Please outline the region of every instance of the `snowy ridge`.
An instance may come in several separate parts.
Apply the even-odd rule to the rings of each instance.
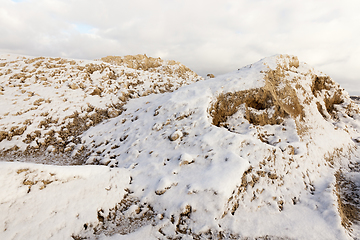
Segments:
[[[120,182],[117,186],[118,197],[105,204],[95,203],[87,210],[97,216],[73,220],[73,227],[55,221],[53,231],[59,224],[76,239],[212,239],[351,239],[360,237],[358,224],[359,215],[357,186],[360,136],[360,109],[343,89],[326,75],[300,62],[295,56],[279,55],[264,59],[233,72],[218,77],[184,86],[173,92],[151,95],[129,100],[119,115],[101,122],[78,135],[78,142],[86,156],[86,164],[102,164],[112,167],[109,173],[99,171],[97,185]],[[17,184],[9,185],[9,191],[20,193],[19,199],[5,200],[5,195],[0,196],[1,210],[9,208],[8,214],[21,208],[11,202],[19,202],[33,194],[33,199],[41,198],[41,194],[55,190],[57,185],[51,183],[42,188],[47,181],[28,181],[26,171],[38,171],[36,164],[14,163],[2,163],[1,174],[16,179]],[[5,222],[3,236],[16,232],[15,220],[5,214],[0,221]],[[109,180],[109,175],[115,171],[120,171],[115,175],[123,180]],[[26,183],[39,190],[25,194],[27,189]],[[50,213],[44,213],[44,217],[54,219]],[[21,234],[30,234],[29,230],[23,229]],[[79,203],[86,203],[86,195]],[[47,166],[49,172],[55,167]],[[56,167],[58,171],[66,167]],[[42,239],[33,233],[34,238]],[[34,217],[35,222],[42,219]],[[14,234],[14,239],[21,239]],[[25,226],[28,220],[22,222]]]

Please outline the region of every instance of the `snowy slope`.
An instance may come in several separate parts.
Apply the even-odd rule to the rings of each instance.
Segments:
[[[82,163],[81,148],[77,136],[90,127],[97,124],[105,119],[118,116],[124,109],[124,105],[128,99],[144,96],[154,93],[160,93],[172,91],[182,86],[203,79],[183,65],[174,61],[165,61],[141,55],[121,57],[107,57],[95,61],[40,57],[36,58],[5,54],[0,57],[0,151],[4,154],[8,152],[7,158],[16,153],[25,160],[36,155],[37,161],[64,164],[65,160],[69,164]],[[45,152],[55,156],[46,157]],[[75,148],[79,153],[72,152]]]
[[[0,208],[0,227],[1,231],[0,236],[1,239],[70,239],[74,232],[78,232],[83,229],[85,223],[90,221],[97,222],[97,211],[102,208],[107,209],[112,208],[125,193],[125,189],[129,182],[129,174],[127,170],[123,169],[110,169],[106,167],[84,166],[78,167],[37,165],[26,163],[8,163],[2,162],[0,165],[1,174],[0,179],[2,190],[0,194],[1,203]]]
[[[3,192],[0,198],[0,211],[8,213],[1,216],[4,230],[0,235],[20,239],[24,234],[43,240],[42,234],[32,232],[32,225],[49,218],[53,219],[54,225],[45,227],[44,233],[56,239],[70,238],[77,239],[222,239],[351,239],[360,237],[357,221],[359,217],[358,200],[358,171],[360,132],[360,110],[343,89],[324,74],[313,69],[293,56],[277,55],[262,60],[233,72],[214,78],[184,86],[173,92],[154,94],[130,100],[123,105],[120,114],[91,127],[78,135],[71,151],[73,156],[81,150],[87,164],[107,164],[111,169],[101,166],[55,167],[24,163],[2,163],[1,175],[11,197]],[[40,209],[20,202],[41,201],[48,195],[52,197],[56,189],[63,192],[60,199],[62,209],[68,209],[69,204],[75,200],[80,207],[78,211],[58,210],[62,214],[69,215],[75,225],[64,223],[54,217],[51,211],[38,213]],[[82,181],[76,189],[94,189],[94,193],[103,195],[95,201],[92,194],[73,195],[74,188],[66,185],[70,176]],[[20,220],[12,215],[24,209],[29,217]],[[6,148],[11,142],[20,145],[15,139],[0,141],[0,147]],[[51,199],[43,205],[56,209],[60,208]],[[53,175],[62,180],[55,181]],[[18,229],[20,223],[25,227]]]
[[[358,96],[351,96],[351,98],[355,103],[360,104],[360,97]]]

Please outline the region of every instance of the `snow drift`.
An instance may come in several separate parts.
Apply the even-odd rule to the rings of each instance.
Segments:
[[[32,232],[30,226],[44,218],[54,219],[52,225],[43,229],[55,239],[65,232],[74,239],[98,238],[131,239],[200,239],[204,238],[235,239],[346,239],[360,237],[357,223],[359,219],[357,173],[359,156],[360,128],[360,110],[344,90],[328,76],[298,61],[297,56],[277,55],[262,60],[233,72],[203,81],[191,74],[182,78],[176,71],[172,71],[173,81],[181,83],[176,91],[148,95],[123,101],[119,113],[102,119],[81,131],[74,131],[59,120],[55,123],[40,127],[43,132],[30,141],[24,141],[31,131],[38,131],[39,125],[29,127],[10,138],[5,136],[0,143],[6,158],[10,155],[21,156],[22,151],[28,152],[46,136],[47,131],[53,131],[52,137],[59,137],[67,131],[66,143],[53,142],[38,153],[61,160],[61,149],[69,148],[67,158],[81,156],[80,160],[89,165],[106,165],[120,172],[114,175],[114,170],[106,171],[100,166],[79,184],[78,189],[89,189],[89,184],[98,192],[105,185],[118,186],[110,193],[118,195],[105,202],[97,201],[85,208],[73,209],[69,215],[71,224],[62,222],[46,211],[43,216],[35,215],[36,208],[19,204],[27,199],[42,199],[60,187],[52,181],[32,172],[56,171],[59,176],[68,176],[70,167],[41,166],[28,163],[2,163],[1,171],[6,177],[8,191],[18,197],[7,198],[4,192],[0,198],[2,211],[8,213],[1,216],[4,223],[2,235],[20,239],[25,233],[41,239],[41,235]],[[119,63],[125,72],[132,66],[145,75],[163,65],[155,63],[130,65],[132,58],[110,58],[105,59],[109,70]],[[62,187],[63,209],[69,208],[69,202],[72,198],[81,205],[94,197],[90,195],[81,197],[69,194],[73,189]],[[4,113],[2,119],[4,128],[11,130],[11,121],[15,122],[16,114]],[[31,217],[16,221],[11,215],[25,208]],[[109,107],[111,93],[102,90],[101,96],[104,108]],[[54,100],[47,104],[50,118],[59,113]],[[77,166],[73,175],[88,171],[88,166]],[[69,90],[62,86],[57,90],[66,98]],[[70,109],[84,103],[79,99],[76,104],[71,103],[64,104]],[[30,122],[34,122],[40,111],[35,109]],[[94,77],[103,74],[96,68],[92,73]],[[2,75],[2,87],[9,77]],[[20,229],[16,228],[19,221],[24,227]],[[67,79],[69,86],[76,80]],[[149,82],[145,79],[142,84],[147,87]],[[119,81],[119,76],[115,76],[114,82]],[[31,77],[23,80],[23,85],[27,82]]]

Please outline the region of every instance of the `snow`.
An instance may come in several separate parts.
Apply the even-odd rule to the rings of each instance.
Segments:
[[[75,136],[60,137],[66,126],[76,118],[68,118],[75,110],[87,117],[89,112],[81,110],[88,104],[103,109],[118,110],[109,106],[118,102],[120,90],[115,94],[105,89],[100,96],[88,94],[83,88],[71,89],[65,84],[58,85],[46,73],[53,85],[46,87],[35,83],[33,76],[25,80],[33,83],[27,87],[41,98],[51,100],[35,109],[19,115],[14,114],[13,105],[25,112],[28,107],[18,89],[5,84],[9,77],[0,76],[4,94],[0,96],[4,108],[1,112],[0,124],[6,132],[14,125],[21,125],[28,117],[37,124],[30,124],[22,134],[0,141],[0,149],[7,150],[16,145],[22,150],[40,148],[49,130],[54,130],[57,141],[46,147],[46,151],[57,153],[59,142],[64,141],[68,158],[83,155],[86,166],[59,166],[17,162],[0,162],[0,182],[4,190],[0,194],[0,239],[69,239],[73,236],[103,239],[153,239],[180,238],[185,239],[217,237],[222,233],[225,239],[232,235],[241,238],[254,238],[261,237],[299,239],[349,239],[360,236],[357,223],[353,223],[351,232],[342,226],[342,218],[339,213],[336,173],[341,170],[351,182],[357,183],[359,176],[349,170],[348,165],[359,162],[360,115],[358,106],[353,104],[347,93],[331,82],[332,89],[321,88],[315,93],[314,78],[327,76],[298,61],[296,57],[284,55],[276,55],[222,76],[201,81],[195,77],[185,81],[176,75],[171,81],[178,83],[177,90],[155,94],[137,96],[124,102],[122,112],[91,126]],[[248,102],[241,103],[234,114],[227,117],[220,127],[213,124],[215,105],[222,95],[239,93],[271,88],[275,97],[271,101],[272,106],[265,109],[250,107]],[[109,69],[139,73],[139,78],[143,80],[144,89],[137,88],[138,93],[152,85],[146,80],[152,72],[128,69],[124,66],[106,65],[108,70],[93,72],[91,89],[102,84],[101,80]],[[0,70],[14,69],[15,64],[26,66],[25,60],[20,57],[6,56],[6,65]],[[279,124],[254,124],[248,114],[278,119]],[[38,128],[43,112],[49,112],[46,117],[59,118],[58,124]],[[123,218],[140,222],[137,228],[129,229],[119,224]],[[276,86],[267,78],[270,70],[282,77],[282,82]],[[329,103],[340,91],[342,101],[333,105],[335,113],[329,107]],[[297,101],[303,114],[290,115]],[[42,132],[30,142],[23,141],[36,130]],[[75,65],[84,66],[97,61],[76,61]],[[288,115],[277,116],[279,107],[286,109]],[[134,200],[122,211],[118,210],[127,202],[129,198]],[[291,88],[295,95],[282,95]],[[68,80],[68,84],[81,81]],[[56,163],[62,163],[59,156]],[[10,58],[17,62],[9,63]],[[116,217],[111,219],[114,210]]]
[[[75,232],[80,231],[85,223],[93,222],[97,220],[97,211],[101,209],[106,211],[111,208],[123,197],[125,193],[124,189],[129,185],[130,176],[128,170],[119,168],[111,169],[107,167],[93,166],[82,166],[76,167],[41,165],[29,163],[18,163],[0,162],[0,180],[2,187],[0,194],[0,213],[1,211],[0,219],[1,239],[71,239],[71,235]],[[27,182],[31,182],[35,184],[29,186]]]
[[[153,93],[173,91],[181,86],[203,79],[179,63],[172,63],[156,59],[161,65],[146,71],[139,69],[128,68],[124,65],[109,64],[100,60],[95,61],[83,60],[74,60],[58,58],[34,58],[5,54],[0,56],[0,131],[6,134],[4,142],[0,147],[4,151],[16,146],[22,151],[33,149],[39,146],[45,148],[54,140],[57,144],[57,149],[48,149],[55,152],[63,152],[64,148],[63,143],[76,142],[76,138],[69,140],[66,131],[76,128],[87,128],[100,122],[102,118],[115,117],[121,113],[123,104],[130,98],[135,98]],[[53,131],[63,133],[52,140]]]

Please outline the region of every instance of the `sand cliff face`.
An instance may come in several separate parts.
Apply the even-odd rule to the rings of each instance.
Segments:
[[[50,78],[52,70],[44,74],[50,83],[44,85],[34,67],[38,60],[3,61],[2,73],[18,65],[23,69],[31,69],[28,77],[15,79],[10,75],[2,75],[3,98],[14,106],[20,105],[20,100],[32,102],[18,114],[10,108],[2,115],[3,133],[0,146],[5,157],[25,153],[27,157],[38,153],[48,159],[64,156],[89,165],[105,165],[126,171],[131,180],[121,188],[127,193],[120,194],[118,202],[113,208],[104,207],[96,210],[97,221],[82,222],[84,227],[73,235],[78,238],[137,232],[144,226],[148,226],[149,234],[155,238],[204,238],[243,239],[261,237],[277,239],[345,239],[359,236],[357,224],[359,214],[357,177],[360,137],[360,109],[343,89],[328,76],[313,69],[293,56],[281,55],[266,58],[233,72],[203,81],[190,70],[176,62],[168,62],[140,55],[136,56],[102,58],[103,63],[91,62],[64,63],[64,74]],[[43,93],[44,86],[59,93],[41,96],[44,100],[23,98],[32,87],[33,97]],[[71,71],[79,72],[65,79],[62,78]]]

